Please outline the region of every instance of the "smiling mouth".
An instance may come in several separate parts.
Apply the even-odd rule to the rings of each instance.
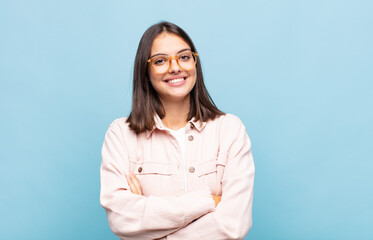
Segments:
[[[168,83],[172,83],[170,84],[175,83],[176,83],[184,81],[186,78],[187,77],[184,77],[175,79],[167,80],[165,81]]]

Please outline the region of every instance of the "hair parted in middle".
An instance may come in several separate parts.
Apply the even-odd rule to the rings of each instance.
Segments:
[[[153,41],[158,35],[165,32],[175,34],[182,38],[190,47],[192,52],[197,52],[195,47],[191,39],[185,31],[178,26],[172,23],[164,21],[153,25],[146,30],[141,39],[138,47],[134,65],[133,82],[133,90],[132,109],[127,121],[129,123],[129,127],[138,134],[148,130],[152,130],[155,124],[154,117],[157,113],[161,119],[166,115],[165,111],[156,91],[152,86],[148,72],[148,61],[150,54]],[[190,108],[187,120],[188,121],[194,117],[196,121],[205,121],[212,120],[218,116],[225,114],[217,108],[207,90],[204,83],[200,58],[196,65],[196,74],[197,76],[195,85],[190,93]]]

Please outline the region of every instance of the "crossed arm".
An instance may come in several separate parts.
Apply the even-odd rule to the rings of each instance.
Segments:
[[[150,239],[167,238],[167,240],[186,239],[243,239],[251,227],[254,174],[255,170],[251,150],[251,144],[243,128],[237,130],[241,135],[232,141],[225,141],[227,145],[221,145],[219,157],[224,157],[225,170],[221,181],[222,187],[222,196],[212,196],[210,191],[206,189],[188,193],[178,196],[159,197],[155,196],[143,197],[141,187],[136,177],[128,175],[128,166],[126,166],[127,150],[120,132],[117,127],[113,126],[108,129],[102,151],[101,180],[101,186],[100,203],[106,210],[110,228],[120,239]],[[240,125],[232,124],[234,126]]]
[[[136,176],[132,174],[128,176],[126,176],[127,182],[129,186],[132,193],[139,195],[143,195],[142,191],[141,186]],[[217,206],[221,200],[221,196],[216,195],[212,195],[212,197],[215,203],[215,207],[217,207]]]

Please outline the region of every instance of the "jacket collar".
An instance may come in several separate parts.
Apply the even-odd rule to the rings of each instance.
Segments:
[[[164,130],[162,131],[166,130],[166,128],[157,113],[154,117],[155,124],[151,130],[147,130],[146,133],[146,139],[147,137],[148,139],[155,129]],[[192,119],[188,121],[187,127],[188,129],[193,128],[195,128],[199,131],[197,132],[201,132],[206,125],[208,123],[204,122],[196,121],[194,117]]]

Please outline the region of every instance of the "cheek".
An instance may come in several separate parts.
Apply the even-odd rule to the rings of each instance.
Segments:
[[[155,80],[157,79],[151,78],[150,80],[151,84],[156,91],[158,92],[160,88],[159,85],[160,85],[159,81]]]
[[[161,78],[150,71],[148,71],[149,78],[152,85],[156,90],[157,87],[157,83],[159,86],[159,82]]]
[[[193,85],[195,85],[197,80],[197,75],[195,70],[191,75],[190,75],[194,82]]]

